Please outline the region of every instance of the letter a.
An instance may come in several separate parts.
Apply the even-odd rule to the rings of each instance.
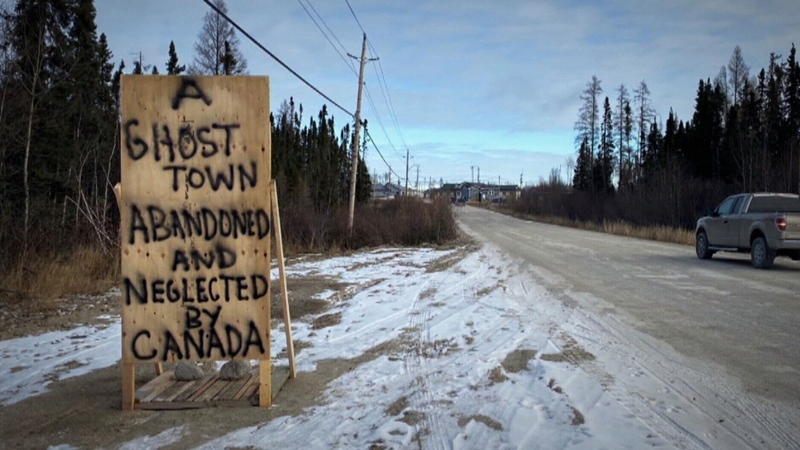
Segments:
[[[185,77],[181,78],[182,83],[172,103],[172,107],[174,110],[178,110],[183,99],[186,98],[201,99],[207,106],[211,105],[212,101],[198,86],[196,80]]]

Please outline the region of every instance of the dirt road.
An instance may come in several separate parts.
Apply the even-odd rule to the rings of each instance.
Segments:
[[[705,376],[698,370],[698,382],[706,385],[688,386],[682,395],[690,400],[703,396],[707,404],[701,408],[742,411],[743,419],[758,423],[797,444],[795,432],[786,427],[800,427],[800,335],[797,331],[800,320],[800,263],[780,257],[772,270],[754,270],[747,255],[717,255],[710,261],[697,260],[692,247],[639,240],[525,221],[481,209],[459,208],[458,218],[465,230],[480,240],[497,246],[505,253],[517,258],[529,273],[567,306],[576,306],[592,317],[597,329],[585,332],[606,339],[619,339],[641,350],[640,359],[649,357],[650,361],[638,361],[644,370],[658,374],[669,384],[677,377],[671,371],[653,350],[664,343],[692,361],[719,368],[723,378]],[[622,331],[628,326],[654,339],[633,341]],[[621,358],[638,356],[626,354]]]

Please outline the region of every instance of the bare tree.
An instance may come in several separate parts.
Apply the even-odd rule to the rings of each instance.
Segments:
[[[195,58],[189,69],[189,73],[194,74],[217,75],[237,75],[246,73],[247,67],[247,62],[239,48],[239,40],[231,24],[227,22],[221,14],[213,10],[205,13],[203,26],[198,36],[198,40],[195,44]],[[214,5],[222,12],[227,14],[228,10],[224,0],[214,0]]]
[[[616,122],[616,131],[618,138],[618,152],[619,158],[618,163],[618,172],[619,180],[618,187],[622,188],[623,174],[624,168],[629,158],[629,142],[632,126],[632,122],[630,112],[630,98],[628,90],[624,84],[621,84],[617,90],[618,95],[617,100],[617,110],[615,114]]]
[[[45,60],[45,24],[44,20],[40,20],[37,26],[35,49],[32,54],[26,55],[25,64],[29,66],[31,78],[28,92],[30,99],[27,118],[23,171],[23,180],[25,203],[23,231],[23,241],[22,254],[20,260],[20,266],[24,265],[27,256],[28,242],[28,235],[30,224],[30,195],[29,166],[31,153],[32,133],[35,116],[35,109],[40,92],[37,91],[40,81],[40,76],[42,72]]]
[[[644,79],[634,91],[634,100],[636,108],[636,121],[638,133],[638,146],[636,158],[636,163],[637,171],[642,161],[642,153],[647,143],[647,138],[654,113],[650,103],[650,91]]]
[[[0,83],[2,83],[2,93],[0,93],[0,127],[4,122],[9,80],[9,75],[6,71],[11,64],[11,59],[8,49],[8,37],[10,33],[7,15],[4,10],[4,6],[0,6],[0,71]],[[7,137],[0,134],[0,179],[2,181],[5,165],[6,154],[7,146]],[[0,133],[4,131],[0,128]],[[1,214],[3,209],[0,209]]]
[[[741,52],[741,48],[737,45],[734,50],[727,67],[729,75],[728,79],[728,83],[733,99],[733,105],[738,105],[745,94],[745,88],[746,84],[749,79],[749,67],[745,62]]]

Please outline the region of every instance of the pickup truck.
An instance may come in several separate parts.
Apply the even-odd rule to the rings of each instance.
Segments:
[[[707,213],[696,222],[696,254],[699,259],[710,259],[717,251],[750,252],[753,267],[765,269],[771,267],[776,256],[788,256],[795,260],[800,260],[800,196],[793,194],[771,193],[736,194],[727,198],[714,210]]]

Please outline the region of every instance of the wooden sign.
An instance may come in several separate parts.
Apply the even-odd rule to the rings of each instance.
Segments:
[[[269,188],[271,168],[268,77],[195,77],[124,75],[121,84],[121,238],[123,363],[251,359],[270,360],[270,247],[272,232]]]

